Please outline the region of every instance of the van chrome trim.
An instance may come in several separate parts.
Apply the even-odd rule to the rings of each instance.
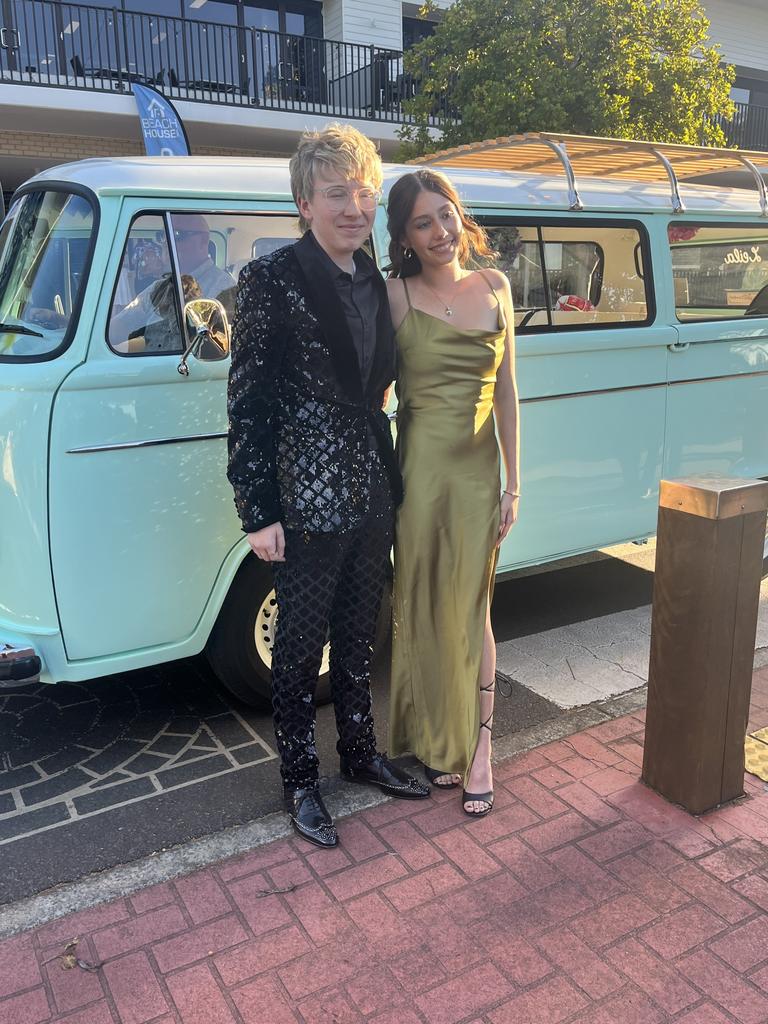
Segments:
[[[768,376],[768,370],[744,373],[726,374],[714,376],[665,381],[654,383],[614,387],[548,395],[523,398],[519,400],[519,404],[529,404],[555,400],[595,396],[605,394],[634,391],[701,383],[742,379],[763,376]]]
[[[504,141],[511,145],[521,146],[530,145],[544,146],[554,152],[561,164],[566,178],[569,203],[569,210],[576,212],[584,211],[584,205],[580,196],[574,170],[564,142],[540,135],[536,136],[524,136]],[[414,163],[431,161],[413,160]]]
[[[754,162],[742,154],[737,151],[736,156],[745,167],[750,171],[758,189],[761,216],[768,217],[768,189],[766,185],[765,180]]]
[[[654,146],[650,150],[664,168],[669,179],[671,190],[672,210],[673,214],[679,214],[684,213],[686,208],[680,195],[678,177],[670,161],[658,148]]]
[[[160,438],[129,442],[101,445],[85,446],[67,450],[66,454],[80,454],[141,448],[170,444],[200,441],[212,439],[227,439],[227,432],[216,433]]]
[[[529,404],[564,399],[587,397],[599,395],[659,388],[664,388],[668,386],[668,381],[638,385],[633,385],[587,390],[579,392],[560,393],[549,395],[531,397],[519,399],[519,404]]]
[[[645,384],[621,386],[522,398],[519,400],[520,404],[529,404],[555,400],[652,389],[690,384],[768,376],[768,370],[729,374],[658,382]],[[227,438],[228,432],[153,439],[104,445],[85,446],[67,450],[66,454],[80,454],[151,447],[168,444]],[[387,413],[387,417],[391,422],[396,419],[397,413]]]
[[[752,371],[745,373],[740,373],[724,374],[704,377],[690,378],[669,381],[669,386],[676,386],[680,385],[740,379],[764,376],[768,375],[768,370]]]

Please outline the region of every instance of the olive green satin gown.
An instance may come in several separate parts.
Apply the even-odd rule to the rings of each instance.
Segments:
[[[389,755],[411,752],[433,769],[468,775],[479,736],[479,676],[486,612],[495,568],[500,498],[500,463],[493,416],[493,400],[497,371],[504,353],[506,329],[500,304],[497,330],[461,329],[410,305],[397,334],[398,360],[397,452],[404,483],[404,500],[397,513],[395,543],[390,734]]]

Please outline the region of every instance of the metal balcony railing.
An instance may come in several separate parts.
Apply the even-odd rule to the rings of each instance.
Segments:
[[[758,106],[753,104],[735,103],[735,112],[732,118],[728,120],[720,116],[714,120],[724,131],[728,145],[744,149],[768,151],[768,107]]]
[[[129,91],[132,81],[157,86],[168,97],[213,103],[401,123],[410,121],[402,103],[419,92],[419,77],[404,71],[402,51],[258,29],[45,0],[0,0],[0,82],[106,92]],[[437,126],[457,117],[446,96],[436,98],[431,116]]]

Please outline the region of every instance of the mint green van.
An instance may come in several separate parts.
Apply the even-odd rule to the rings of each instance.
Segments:
[[[239,697],[256,702],[266,699],[276,610],[269,569],[249,554],[225,475],[228,330],[238,273],[246,263],[298,237],[286,160],[191,158],[93,159],[47,170],[18,189],[0,230],[0,687],[32,682],[80,681],[206,652],[220,680]],[[654,534],[660,478],[707,474],[768,477],[768,224],[755,191],[680,184],[676,213],[668,184],[587,177],[575,183],[562,174],[446,168],[470,208],[488,228],[515,297],[522,421],[523,500],[520,520],[501,550],[499,573]],[[386,266],[386,217],[382,205],[371,242],[380,265]],[[387,167],[387,185],[410,168]]]

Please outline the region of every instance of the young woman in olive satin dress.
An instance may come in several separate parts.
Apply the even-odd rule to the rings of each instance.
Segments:
[[[387,283],[398,349],[397,449],[404,481],[404,500],[396,519],[390,755],[413,751],[423,762],[428,779],[436,786],[452,788],[463,782],[463,807],[467,814],[482,817],[492,809],[491,733],[495,683],[495,644],[490,622],[490,601],[498,547],[515,521],[520,496],[518,406],[514,369],[513,314],[509,282],[495,269],[471,270],[467,264],[475,257],[492,257],[484,232],[467,216],[449,179],[436,171],[421,169],[398,180],[390,192],[388,207],[392,277]],[[504,462],[506,483],[501,484],[499,448]]]

